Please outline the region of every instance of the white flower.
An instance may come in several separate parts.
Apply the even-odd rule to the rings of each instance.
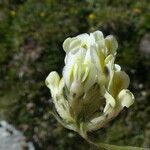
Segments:
[[[68,128],[81,133],[82,127],[80,127],[84,125],[84,130],[89,131],[97,130],[102,127],[107,123],[113,118],[117,116],[121,110],[125,107],[130,107],[134,101],[134,97],[132,93],[127,89],[130,81],[128,75],[123,71],[119,65],[114,63],[115,59],[116,53],[118,46],[117,40],[111,35],[109,35],[105,39],[101,31],[97,31],[89,34],[82,34],[72,38],[68,38],[64,41],[63,46],[66,53],[65,61],[65,65],[63,71],[63,76],[61,80],[59,76],[56,72],[51,72],[46,80],[46,84],[51,91],[51,93],[56,110],[60,117],[60,120],[63,120],[63,124]]]

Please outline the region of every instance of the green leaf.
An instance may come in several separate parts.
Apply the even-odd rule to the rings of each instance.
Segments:
[[[96,144],[101,148],[104,148],[106,150],[150,150],[150,148],[142,148],[138,147],[126,146],[119,146],[107,144],[102,143],[98,143],[100,144]]]

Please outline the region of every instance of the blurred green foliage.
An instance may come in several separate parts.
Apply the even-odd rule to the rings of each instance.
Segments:
[[[64,63],[64,53],[62,49],[62,42],[69,36],[75,36],[84,32],[91,32],[97,30],[102,30],[106,35],[111,34],[115,35],[119,43],[118,56],[116,61],[127,71],[131,78],[131,82],[130,89],[135,93],[136,101],[134,105],[129,109],[124,111],[107,127],[92,135],[103,142],[121,145],[130,145],[135,146],[150,147],[150,122],[149,118],[150,110],[150,70],[150,57],[141,53],[139,50],[140,41],[144,35],[150,32],[150,4],[148,0],[80,0],[0,0],[0,119],[4,119],[10,122],[23,131],[29,140],[33,141],[37,149],[46,150],[56,149],[59,150],[83,149],[84,150],[89,148],[88,144],[76,134],[63,128],[49,113],[52,108],[52,104],[49,91],[45,85],[45,79],[49,72],[55,70],[61,74]]]

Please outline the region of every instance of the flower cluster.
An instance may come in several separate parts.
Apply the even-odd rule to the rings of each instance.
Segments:
[[[82,34],[75,37],[66,39],[63,44],[63,48],[66,53],[65,61],[65,65],[63,69],[63,76],[61,79],[58,74],[58,73],[54,71],[50,73],[46,79],[46,84],[51,91],[51,93],[55,107],[59,117],[59,121],[66,127],[75,131],[81,133],[84,127],[84,131],[93,131],[99,129],[109,122],[112,119],[117,116],[124,107],[128,107],[132,105],[134,101],[134,97],[132,93],[127,89],[130,81],[128,75],[123,71],[119,65],[114,63],[118,46],[117,40],[111,35],[104,38],[102,31],[96,31],[89,34]]]

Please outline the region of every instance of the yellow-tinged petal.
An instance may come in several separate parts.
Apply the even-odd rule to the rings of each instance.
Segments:
[[[46,79],[45,82],[47,86],[51,91],[53,93],[54,90],[55,92],[56,87],[57,89],[59,84],[60,78],[57,72],[55,71],[54,71],[50,73]]]
[[[71,92],[73,93],[71,94],[76,94],[76,96],[81,95],[79,94],[83,93],[83,87],[81,83],[82,82],[76,81],[75,81],[71,84],[70,91]]]
[[[106,90],[106,94],[105,92],[104,96],[106,100],[106,104],[104,109],[104,113],[107,112],[109,112],[109,108],[111,111],[111,108],[114,108],[116,104],[115,99],[111,96],[113,95],[110,95]]]
[[[73,66],[71,63],[70,65],[66,65],[63,70],[63,77],[65,81],[66,86],[69,88],[70,88],[71,83],[73,79]]]
[[[100,77],[100,73],[103,73],[104,69],[104,62],[105,64],[104,59],[105,61],[104,55],[101,50],[96,49],[96,47],[92,46],[91,45],[90,53],[92,61],[95,66],[96,67],[98,76]]]
[[[102,32],[100,31],[96,31],[92,33],[93,37],[94,35],[95,41],[104,40],[104,37]]]
[[[122,107],[127,107],[127,108],[131,106],[134,102],[134,95],[127,89],[125,89],[121,91],[118,96],[118,100]]]
[[[81,82],[84,82],[86,79],[88,75],[90,70],[88,66],[86,65],[84,65],[84,74],[83,74]]]
[[[96,81],[97,76],[96,75],[96,70],[93,64],[89,62],[88,66],[89,68],[88,74],[85,81],[84,82],[84,87],[85,91],[87,91],[91,88],[92,84],[93,86]]]
[[[90,38],[90,35],[86,33],[84,33],[79,35],[75,38],[79,38],[77,39],[81,40],[81,42],[83,46],[86,45],[88,49],[90,46],[90,45],[94,43],[94,38]]]
[[[70,47],[69,48],[71,51],[76,49],[80,47],[81,45],[81,41],[79,39],[75,38],[73,38],[70,44]]]
[[[118,72],[114,72],[112,80],[110,81],[109,88],[108,86],[110,93],[114,96],[112,97],[116,97],[122,89],[124,89],[128,88],[130,81],[129,76],[123,71],[116,71]]]
[[[114,59],[115,59],[113,55],[111,54],[107,56],[105,60],[106,65],[107,64],[112,61],[114,64]]]
[[[71,38],[67,38],[63,43],[63,48],[66,53],[67,53],[71,50],[69,48],[70,46]]]
[[[115,54],[116,51],[118,47],[118,43],[115,37],[111,35],[108,35],[105,39],[105,43],[107,47],[108,50],[108,54]]]

